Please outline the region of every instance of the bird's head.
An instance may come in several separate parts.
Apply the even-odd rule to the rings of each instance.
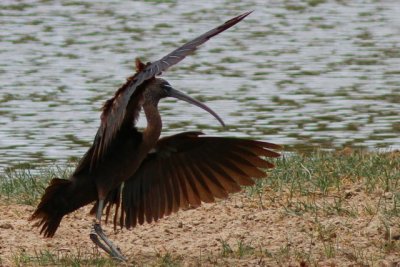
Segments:
[[[222,126],[225,126],[223,120],[210,108],[204,104],[177,90],[172,87],[166,80],[159,78],[155,78],[148,83],[147,87],[144,92],[144,103],[155,105],[157,105],[160,99],[168,97],[172,97],[184,101],[201,108],[206,111],[212,115],[220,122]]]

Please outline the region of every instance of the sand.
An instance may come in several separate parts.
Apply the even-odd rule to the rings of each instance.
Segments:
[[[400,243],[399,220],[386,220],[379,207],[391,198],[383,192],[366,193],[355,185],[351,185],[343,192],[341,208],[335,210],[338,195],[288,198],[289,194],[285,192],[277,193],[268,189],[260,195],[251,196],[245,192],[238,193],[225,200],[221,200],[211,204],[204,204],[198,208],[178,212],[160,220],[156,223],[142,225],[130,230],[125,229],[114,231],[111,223],[103,226],[110,239],[116,243],[129,260],[129,265],[157,265],[168,259],[183,266],[193,266],[201,264],[205,266],[366,266],[400,266]],[[93,219],[89,214],[90,206],[85,207],[64,218],[54,238],[43,238],[28,219],[35,208],[27,205],[3,204],[0,207],[0,257],[2,266],[12,266],[16,264],[16,255],[36,255],[42,251],[48,251],[60,257],[64,255],[92,255],[107,258],[106,254],[96,248],[88,237]],[[303,208],[308,204],[320,207],[318,211]]]

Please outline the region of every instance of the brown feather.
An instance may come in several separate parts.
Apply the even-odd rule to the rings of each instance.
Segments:
[[[189,192],[187,187],[187,183],[181,173],[181,170],[176,165],[174,160],[171,160],[170,163],[171,173],[173,173],[174,177],[177,181],[180,189],[181,194],[180,198],[182,202],[182,203],[186,203],[187,206],[185,207],[188,207],[190,203],[189,198]]]
[[[217,197],[218,198],[223,198],[227,196],[227,192],[226,192],[224,187],[221,183],[224,181],[219,181],[214,175],[213,173],[209,171],[205,165],[204,160],[204,159],[208,156],[203,153],[199,153],[196,155],[192,155],[192,157],[195,162],[192,166],[192,168],[196,170],[198,174],[200,179],[204,180],[205,183],[211,192],[212,195]]]
[[[217,163],[210,160],[205,159],[205,162],[213,172],[217,173],[218,177],[222,177],[218,180],[222,180],[226,181],[226,186],[228,187],[224,187],[229,191],[227,192],[239,192],[241,189],[237,182],[238,181],[233,180],[235,179],[229,174],[218,164]]]
[[[246,153],[249,151],[245,150],[241,150],[243,149],[236,147],[230,152],[242,157],[255,166],[259,168],[273,168],[274,166],[274,165],[266,160],[259,157],[251,153]]]
[[[250,186],[254,185],[254,181],[245,173],[239,169],[235,165],[230,163],[230,162],[225,160],[222,164],[219,165],[226,173],[236,181],[236,183],[242,186]]]
[[[164,163],[166,167],[165,167],[168,179],[170,181],[171,185],[171,196],[173,197],[172,208],[172,212],[176,212],[179,210],[181,199],[180,201],[181,191],[179,187],[179,184],[177,180],[172,172],[171,163],[171,159],[169,158],[166,159],[164,159]]]
[[[143,71],[146,66],[139,58],[136,58],[135,61],[135,69],[137,73]]]
[[[146,180],[143,185],[142,192],[142,196],[143,208],[145,217],[145,221],[148,223],[151,223],[153,219],[153,212],[152,208],[153,208],[151,201],[152,201],[151,188],[153,185],[153,184]],[[150,177],[150,179],[155,179],[151,177]]]
[[[165,204],[166,204],[165,215],[166,216],[170,215],[172,211],[173,207],[174,195],[174,191],[170,181],[170,177],[169,177],[168,173],[165,172],[163,175],[164,179],[164,183],[166,195],[166,199]],[[158,179],[160,179],[159,177]]]
[[[156,221],[160,218],[160,208],[163,203],[161,203],[160,194],[160,190],[161,184],[159,180],[160,167],[159,163],[156,163],[155,172],[153,177],[148,177],[152,179],[153,183],[150,184],[150,191],[148,195],[151,205],[153,219]]]
[[[229,193],[233,193],[238,192],[241,190],[241,187],[235,182],[225,177],[214,172],[214,170],[209,169],[209,166],[205,165],[203,166],[204,170],[209,171],[210,178],[211,177],[216,177],[212,179],[218,180],[221,184],[222,184],[224,189],[222,192],[221,198],[225,198],[227,197]]]
[[[158,221],[159,217],[159,183],[155,183],[157,184],[152,185],[149,191],[148,198],[149,203],[150,201],[151,211],[151,216],[154,221]]]
[[[186,183],[186,187],[188,192],[189,201],[191,205],[196,207],[201,205],[202,198],[204,198],[203,194],[205,193],[201,192],[201,188],[198,188],[195,179],[192,175],[190,171],[184,166],[181,166],[179,170],[183,173],[184,177],[183,178]]]
[[[246,12],[227,21],[223,24],[207,32],[188,42],[162,58],[152,63],[147,64],[143,67],[142,63],[136,64],[136,68],[141,70],[128,79],[126,83],[118,89],[113,98],[109,100],[105,103],[101,117],[101,124],[98,130],[97,137],[100,139],[95,146],[100,146],[94,150],[96,151],[92,166],[96,166],[97,162],[102,159],[102,155],[107,151],[109,145],[123,124],[128,121],[132,122],[131,118],[126,117],[127,114],[131,115],[131,113],[127,113],[129,101],[138,101],[144,90],[144,83],[150,79],[153,79],[156,75],[160,75],[161,73],[182,60],[188,55],[194,52],[199,46],[207,41],[211,38],[235,25],[251,13],[252,12]]]
[[[160,188],[159,186],[160,192],[159,196],[160,198],[160,203],[159,218],[163,218],[165,214],[167,211],[167,200],[168,192],[166,191],[166,187],[162,180],[161,182],[160,179],[162,177],[157,177],[158,181],[159,179]]]
[[[198,165],[192,167],[196,169],[197,169],[198,173],[200,174],[202,179],[205,181],[213,196],[217,197],[218,198],[226,198],[228,195],[223,185],[222,186],[223,181],[218,180],[214,175],[213,173],[209,171],[205,165],[206,164],[198,163]]]
[[[155,221],[169,214],[189,205],[196,207],[203,202],[213,202],[215,198],[226,198],[229,193],[240,191],[242,185],[248,186],[254,184],[253,178],[259,178],[266,177],[266,173],[259,168],[270,168],[274,166],[262,157],[275,157],[279,154],[264,147],[279,147],[264,142],[241,139],[203,136],[199,133],[182,133],[159,140],[154,151],[147,157],[134,175],[126,181],[123,193],[123,207],[126,218],[124,223],[128,223],[127,227],[133,227],[138,223]]]
[[[276,152],[270,150],[255,146],[248,146],[248,147],[244,145],[240,145],[240,147],[249,151],[250,151],[258,156],[270,157],[275,158],[280,156],[280,154]]]
[[[188,201],[191,205],[195,207],[200,206],[201,202],[201,198],[195,183],[191,175],[186,169],[184,166],[185,162],[182,162],[182,159],[177,156],[177,161],[175,162],[180,164],[179,165],[175,170],[175,171],[179,172],[181,182],[185,183],[185,187],[187,191]]]
[[[85,180],[78,184],[71,180],[53,178],[50,183],[40,201],[39,205],[30,218],[30,220],[39,220],[34,226],[41,227],[40,232],[42,234],[46,237],[52,237],[58,228],[63,216],[79,208],[92,202],[96,199],[96,189],[91,180]]]
[[[172,199],[172,204],[171,213],[177,212],[179,209],[181,205],[181,196],[182,192],[181,191],[179,179],[175,174],[173,169],[173,165],[171,157],[167,157],[162,159],[164,166],[166,166],[166,172],[168,176],[168,180],[170,184],[171,191],[170,196]]]
[[[203,175],[198,169],[195,164],[191,164],[190,166],[190,170],[193,175],[195,178],[197,188],[202,188],[198,190],[201,192],[204,192],[203,196],[201,196],[201,200],[204,202],[209,203],[214,202],[214,195],[210,187],[211,183],[208,183],[207,178],[203,176]]]
[[[191,181],[193,181],[193,185],[196,189],[199,195],[201,201],[208,203],[215,201],[209,189],[202,179],[200,178],[198,173],[197,173],[193,167],[193,163],[189,157],[184,158],[180,157],[183,163],[182,166],[186,173],[186,177],[190,177]]]
[[[144,189],[142,185],[140,184],[138,185],[139,189],[139,192],[137,200],[137,206],[138,204],[137,213],[137,218],[139,225],[142,225],[144,223],[145,219],[145,209],[144,205],[145,205],[144,193]],[[141,180],[142,184],[147,180],[143,179]]]

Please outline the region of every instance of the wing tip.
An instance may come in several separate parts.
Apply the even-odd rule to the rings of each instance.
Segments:
[[[239,22],[249,15],[255,11],[253,10],[249,11],[248,11],[237,16],[227,21],[226,23],[233,23],[232,26]]]
[[[251,11],[248,11],[240,15],[239,15],[242,19],[246,17],[255,11],[253,10],[249,10]]]

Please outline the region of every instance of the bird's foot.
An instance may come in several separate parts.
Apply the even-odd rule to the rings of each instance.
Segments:
[[[99,238],[97,234],[93,231],[90,234],[90,238],[96,245],[102,249],[107,253],[110,255],[112,255],[113,254],[111,250],[105,245],[102,242]]]
[[[90,238],[96,245],[102,249],[112,257],[122,262],[127,262],[126,258],[123,256],[119,248],[114,245],[107,237],[103,231],[100,224],[99,223],[95,223],[90,234]]]

